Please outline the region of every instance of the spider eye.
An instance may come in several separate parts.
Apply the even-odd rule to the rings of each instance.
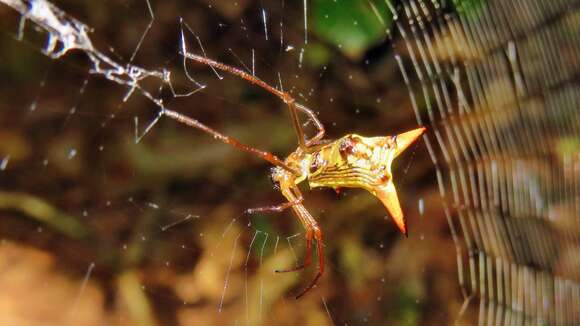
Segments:
[[[277,168],[275,167],[272,168],[269,176],[275,190],[279,190],[280,188],[280,183],[278,180],[277,176],[279,172]]]
[[[394,136],[388,136],[387,139],[387,144],[388,148],[392,149],[397,148],[397,135],[392,135]]]
[[[310,174],[314,174],[317,170],[319,166],[319,153],[317,152],[313,155],[309,169]]]
[[[355,144],[356,146],[355,140],[349,137],[345,137],[340,143],[339,148],[339,152],[341,156],[344,160],[346,160],[348,156],[354,154],[355,150]]]

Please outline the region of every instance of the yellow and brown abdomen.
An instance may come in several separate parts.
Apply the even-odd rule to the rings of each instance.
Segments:
[[[366,189],[379,199],[389,212],[393,220],[404,234],[407,234],[406,224],[392,178],[391,167],[393,160],[424,133],[425,128],[418,128],[395,136],[377,137],[365,137],[354,134],[347,135],[323,147],[310,155],[308,179],[311,188],[320,187],[330,187],[335,189],[345,187]]]
[[[326,187],[337,188],[344,187],[363,188],[371,191],[375,187],[388,181],[391,177],[389,160],[393,153],[392,137],[365,137],[354,134],[349,134],[323,147],[312,155],[308,180],[311,187]]]

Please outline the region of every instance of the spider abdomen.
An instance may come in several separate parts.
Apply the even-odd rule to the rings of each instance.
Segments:
[[[328,187],[336,189],[345,187],[366,189],[381,201],[402,233],[407,234],[406,223],[392,178],[391,167],[393,160],[411,144],[417,140],[424,132],[425,128],[421,127],[395,136],[377,137],[365,137],[355,134],[349,134],[335,141],[323,146],[308,157],[309,169],[305,169],[310,188],[321,187]]]
[[[386,182],[391,179],[390,166],[390,159],[394,153],[392,137],[365,137],[354,134],[349,134],[321,148],[316,152],[312,156],[308,180],[311,187],[326,187],[337,188],[341,187],[362,188],[371,191],[375,187]]]

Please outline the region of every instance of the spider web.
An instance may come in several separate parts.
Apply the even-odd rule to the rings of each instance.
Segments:
[[[572,302],[579,297],[578,280],[576,201],[577,119],[574,108],[576,93],[576,3],[473,1],[450,3],[415,1],[385,2],[395,21],[390,28],[382,17],[379,2],[368,2],[368,8],[386,28],[387,65],[369,54],[362,70],[347,59],[310,70],[318,41],[309,30],[313,4],[280,1],[223,5],[209,1],[183,8],[151,2],[58,7],[46,1],[1,0],[21,14],[2,27],[19,58],[30,58],[33,77],[4,86],[3,97],[14,97],[2,112],[8,145],[2,158],[3,208],[22,218],[7,219],[2,232],[4,253],[24,266],[27,257],[41,254],[13,245],[22,242],[57,254],[56,264],[77,281],[69,284],[59,275],[50,279],[71,289],[56,309],[60,315],[43,319],[70,322],[83,316],[99,325],[106,322],[143,324],[280,323],[377,324],[426,321],[442,323],[471,318],[464,311],[478,309],[479,324],[533,322],[564,325],[580,318]],[[333,137],[352,131],[376,134],[412,127],[411,116],[430,129],[411,166],[402,164],[395,171],[411,228],[409,240],[400,239],[389,224],[375,229],[384,213],[368,195],[351,191],[338,200],[334,195],[311,193],[306,203],[325,229],[329,268],[320,285],[298,302],[291,296],[309,281],[310,274],[274,275],[271,270],[297,263],[304,256],[303,234],[291,216],[241,216],[244,208],[273,204],[281,200],[265,178],[267,166],[213,142],[207,136],[163,117],[166,106],[276,153],[289,153],[296,145],[281,104],[238,86],[242,82],[213,70],[182,61],[185,48],[243,69],[290,93],[319,113]],[[112,30],[96,28],[99,9],[111,16]],[[87,25],[59,9],[67,7],[95,21]],[[2,69],[10,68],[14,55],[4,51]],[[407,109],[403,115],[384,108],[385,103]],[[359,96],[338,93],[336,85],[346,86]],[[413,195],[413,184],[428,186]],[[51,271],[50,263],[32,268]],[[24,284],[40,286],[33,277]],[[103,307],[100,316],[93,307]]]
[[[578,130],[577,97],[577,31],[578,3],[573,1],[490,1],[456,2],[458,14],[450,14],[444,4],[437,2],[408,1],[401,4],[396,13],[401,16],[397,28],[404,41],[399,48],[398,61],[408,87],[418,123],[428,122],[432,131],[426,138],[426,144],[436,169],[440,195],[456,247],[459,282],[465,299],[464,310],[471,303],[479,309],[478,324],[572,324],[578,320],[580,311],[575,303],[579,297],[579,266],[576,252],[578,244],[578,148],[562,149],[563,143],[577,141]]]

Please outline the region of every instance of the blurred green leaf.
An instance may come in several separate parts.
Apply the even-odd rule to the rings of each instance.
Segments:
[[[331,53],[328,48],[324,45],[320,43],[311,43],[307,45],[307,49],[305,52],[305,59],[308,64],[313,67],[320,67],[326,65],[330,61],[331,57]]]
[[[70,237],[79,239],[87,236],[88,232],[84,225],[79,222],[76,218],[65,213],[59,210],[42,199],[25,193],[7,192],[0,192],[0,210],[11,210],[18,211],[44,224],[49,226]]]
[[[580,151],[580,138],[576,137],[562,137],[564,138],[560,138],[557,142],[556,149],[558,154],[562,156],[566,156],[577,155]]]
[[[151,304],[144,292],[137,271],[133,270],[127,270],[117,278],[117,282],[121,297],[123,298],[129,312],[129,315],[132,321],[134,321],[136,325],[157,325],[151,308]]]
[[[487,0],[454,0],[453,3],[457,11],[460,15],[474,15],[478,13],[486,1]]]
[[[398,290],[397,300],[393,306],[394,311],[394,315],[399,325],[419,325],[421,318],[421,306],[416,298],[419,296],[419,290],[417,289],[417,285],[412,282],[403,282]]]
[[[323,39],[339,47],[343,53],[352,58],[360,57],[365,50],[377,43],[386,36],[386,32],[391,25],[392,20],[392,16],[387,6],[385,1],[377,1],[343,0],[339,1],[333,0],[316,0],[313,5],[314,17],[314,32]]]
[[[272,226],[272,219],[280,217],[275,214],[256,214],[247,216],[251,220],[251,224],[255,229],[261,231],[255,235],[256,237],[255,249],[252,253],[257,259],[261,259],[264,255],[267,256],[272,253],[274,248],[271,246],[266,246],[268,239],[272,240],[270,235],[275,234],[275,230]]]

